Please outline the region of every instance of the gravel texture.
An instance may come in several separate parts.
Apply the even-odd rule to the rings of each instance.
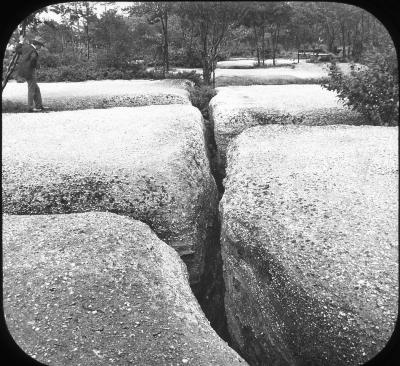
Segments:
[[[216,143],[223,163],[225,163],[227,145],[233,138],[247,128],[257,125],[276,124],[315,125],[340,124],[362,124],[364,120],[361,116],[344,105],[338,98],[335,93],[327,90],[318,85],[256,85],[252,86],[234,86],[217,88],[218,94],[211,100],[209,105],[210,117],[214,124]]]
[[[211,175],[204,142],[202,117],[198,109],[184,105],[171,105],[130,108],[113,108],[105,110],[90,110],[55,112],[40,114],[19,113],[15,114],[3,114],[3,212],[11,214],[47,214],[95,211],[109,211],[132,217],[149,224],[159,237],[177,250],[187,264],[192,284],[198,283],[203,272],[205,251],[215,239],[210,237],[211,229],[217,219],[218,196],[214,179]]]
[[[229,147],[225,193],[220,204],[222,220],[221,240],[226,290],[225,302],[229,329],[235,343],[254,365],[360,365],[374,356],[385,346],[393,331],[397,316],[398,292],[398,128],[359,126],[286,126],[272,125],[253,127],[240,134]]]
[[[175,104],[190,104],[188,88],[192,85],[191,81],[175,79],[167,79],[163,80],[112,80],[73,82],[39,83],[40,88],[44,105],[53,110],[67,110],[99,108],[144,106],[156,104],[158,105]],[[3,112],[12,112],[16,110],[25,110],[27,102],[27,88],[26,83],[22,83],[10,82],[5,89],[2,98]]]
[[[185,266],[175,251],[159,239],[144,223],[111,213],[89,212],[80,214],[23,216],[3,215],[3,245],[4,313],[8,328],[15,341],[27,354],[45,364],[52,365],[150,365],[242,365],[246,364],[215,332],[209,325],[188,285],[188,276]]]

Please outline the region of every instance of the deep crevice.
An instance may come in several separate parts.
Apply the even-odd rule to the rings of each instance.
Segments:
[[[210,322],[210,324],[220,337],[231,346],[232,342],[228,331],[224,300],[225,292],[225,286],[223,276],[223,265],[222,261],[220,239],[221,224],[217,205],[215,217],[212,227],[209,228],[207,240],[208,245],[205,255],[205,266],[203,275],[199,284],[191,287],[205,315]],[[218,191],[218,200],[220,200],[224,192],[224,188],[222,183],[225,171],[221,165],[215,139],[213,122],[203,118],[204,126],[204,136],[207,156],[209,161],[211,173],[215,180]]]
[[[213,239],[207,251],[205,260],[206,266],[198,288],[191,287],[204,313],[211,325],[218,335],[250,365],[259,365],[251,359],[241,350],[239,346],[231,336],[228,330],[225,306],[225,284],[223,276],[223,263],[221,253],[221,245],[220,241],[221,227],[221,218],[219,212],[219,207],[217,207],[217,214],[215,224],[210,233]],[[209,161],[211,173],[215,180],[218,191],[218,201],[220,201],[224,193],[224,189],[223,180],[226,175],[225,166],[220,157],[217,147],[214,131],[214,124],[212,118],[208,119],[203,114],[204,130],[204,134],[207,156]]]
[[[214,123],[212,119],[207,119],[203,118],[204,122],[204,135],[206,146],[207,155],[210,165],[211,172],[214,178],[219,194],[219,201],[222,197],[224,192],[223,180],[225,176],[225,168],[220,158],[216,143],[214,131]]]

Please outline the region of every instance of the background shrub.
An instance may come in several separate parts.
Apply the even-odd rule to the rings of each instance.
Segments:
[[[171,50],[170,57],[170,64],[176,67],[200,68],[202,67],[202,60],[200,52],[196,50],[190,49],[184,50],[186,49],[178,49],[176,50]]]
[[[330,65],[329,81],[322,85],[329,90],[337,92],[340,99],[344,101],[347,105],[363,114],[372,125],[393,126],[398,125],[399,107],[399,97],[398,66],[395,51],[384,54],[376,53],[366,55],[364,62],[368,67],[363,69],[357,69],[353,64],[353,69],[350,75],[346,76],[338,69],[335,63]]]
[[[83,81],[87,80],[120,79],[124,79],[151,78],[152,75],[146,72],[146,66],[142,64],[136,64],[126,65],[125,67],[121,68],[111,66],[107,67],[98,67],[95,62],[80,62],[80,63],[69,65],[61,65],[57,67],[40,67],[37,72],[37,78],[40,82]]]
[[[191,72],[183,71],[185,72],[180,72],[172,74],[168,74],[167,73],[166,78],[177,79],[186,79],[191,81],[198,87],[202,85],[202,76],[194,71],[189,71]]]
[[[40,56],[40,67],[53,68],[60,66],[61,64],[59,57],[57,55],[49,53],[47,53]]]
[[[191,88],[190,91],[190,95],[189,97],[191,102],[193,106],[197,107],[201,112],[204,118],[208,120],[209,119],[208,110],[209,101],[216,95],[216,91],[210,86],[206,85],[202,85],[200,86],[196,86]]]

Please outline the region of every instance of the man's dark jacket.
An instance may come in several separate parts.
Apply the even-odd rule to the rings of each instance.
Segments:
[[[37,66],[38,57],[38,53],[36,49],[32,45],[28,44],[18,44],[16,48],[16,52],[21,55],[20,58],[17,71],[19,76],[28,80],[32,79],[34,71]]]

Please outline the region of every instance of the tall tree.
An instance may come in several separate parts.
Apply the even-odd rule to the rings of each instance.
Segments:
[[[291,15],[292,6],[287,2],[250,2],[243,6],[245,6],[244,14],[241,19],[241,22],[248,27],[252,28],[254,36],[254,43],[257,56],[258,65],[260,66],[260,58],[264,66],[265,60],[266,38],[267,30],[270,38],[273,63],[275,66],[276,60],[277,49],[279,42],[280,34],[282,33],[282,29],[288,25],[292,14]]]
[[[316,43],[321,35],[322,34],[315,29],[319,25],[316,10],[316,3],[312,2],[294,2],[290,4],[292,8],[290,20],[287,24],[288,28],[288,37],[291,41],[291,46],[298,50],[303,48],[307,48],[311,45]],[[330,22],[327,22],[329,29],[331,29]],[[333,33],[332,43],[334,39],[334,35]]]
[[[71,30],[75,30],[77,33],[78,46],[80,49],[80,43],[84,44],[84,53],[87,59],[90,59],[91,37],[91,26],[96,21],[97,17],[95,13],[95,4],[87,1],[85,2],[72,2],[52,5],[49,9],[63,18],[63,24],[70,27]],[[74,39],[72,39],[73,44],[75,44]]]
[[[227,39],[230,27],[235,24],[242,8],[236,2],[182,2],[177,11],[180,16],[193,24],[196,37],[199,39],[197,44],[202,58],[203,70],[203,79],[206,84],[215,86],[215,70],[218,56],[221,51],[224,42]]]
[[[271,2],[265,4],[266,9],[264,11],[265,16],[269,24],[268,28],[271,35],[273,65],[276,66],[276,58],[279,41],[279,38],[283,30],[289,23],[290,19],[292,15],[292,9],[291,5],[287,2]]]
[[[101,66],[114,67],[120,68],[127,65],[130,59],[133,39],[131,31],[125,19],[121,14],[120,16],[114,8],[104,13],[94,25],[94,34],[93,32],[94,43],[98,50],[97,60],[104,65]]]
[[[168,27],[168,23],[169,17],[174,8],[175,4],[171,2],[161,2],[141,2],[133,5],[127,9],[130,14],[141,15],[145,15],[149,24],[155,24],[159,23],[161,26],[162,43],[163,69],[163,74],[169,71],[169,44]]]
[[[242,5],[244,5],[244,12],[242,18],[241,16],[240,22],[251,30],[253,35],[253,39],[254,49],[256,53],[258,67],[261,65],[261,58],[264,65],[265,59],[265,41],[266,21],[265,4],[258,2],[253,1]]]

